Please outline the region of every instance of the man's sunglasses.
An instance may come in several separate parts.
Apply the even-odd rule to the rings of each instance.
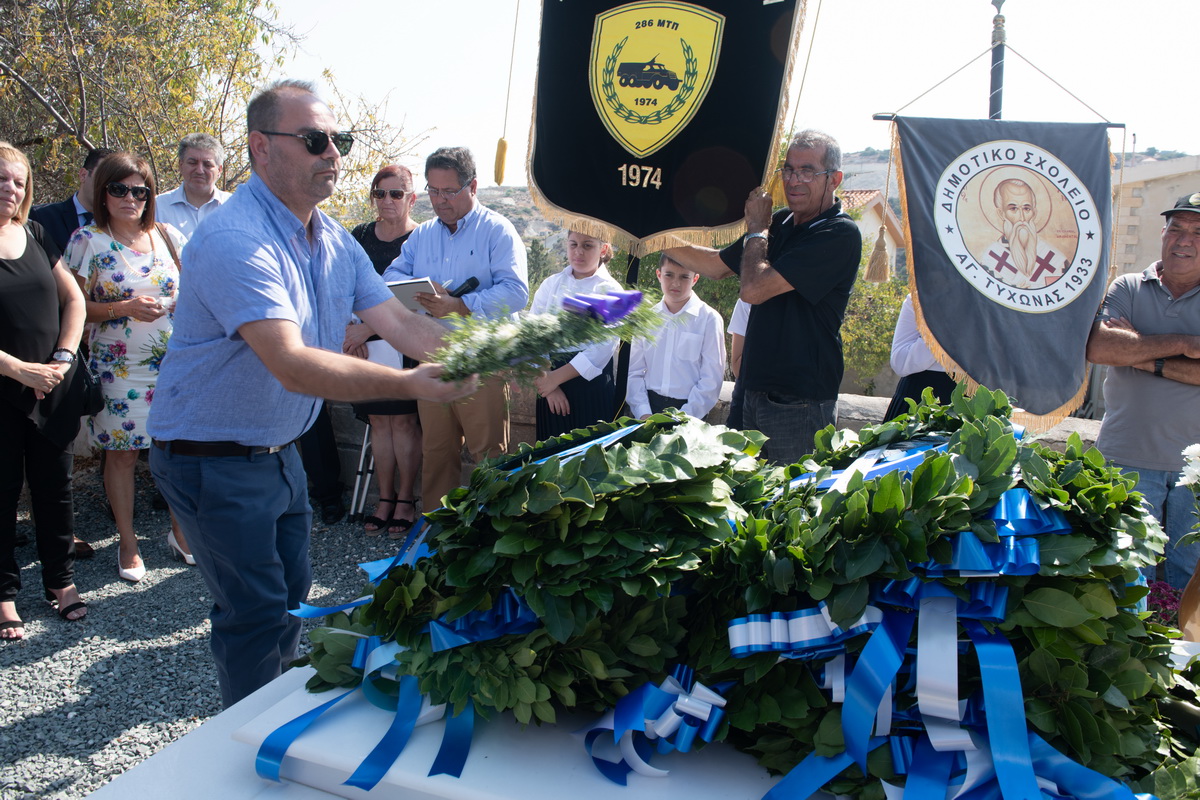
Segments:
[[[396,201],[402,200],[406,196],[407,192],[400,190],[371,189],[370,195],[375,199],[382,199],[389,196]]]
[[[136,202],[143,202],[147,201],[150,195],[150,189],[145,186],[128,186],[123,183],[117,182],[113,182],[106,185],[106,190],[109,195],[115,198],[123,198],[130,194]]]
[[[307,151],[313,155],[321,155],[326,152],[331,139],[340,156],[348,155],[355,141],[353,135],[347,132],[335,132],[332,136],[323,131],[310,131],[304,134],[261,130],[260,133],[271,136],[286,136],[304,140]]]

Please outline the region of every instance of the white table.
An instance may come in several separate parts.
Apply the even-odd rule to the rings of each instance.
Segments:
[[[114,800],[137,796],[165,796],[172,800],[262,798],[296,800],[328,800],[332,795],[311,786],[324,786],[340,796],[352,798],[402,797],[406,800],[583,800],[648,800],[666,797],[693,800],[758,800],[777,782],[751,758],[723,744],[707,746],[701,753],[655,755],[652,766],[672,771],[665,779],[631,775],[625,788],[601,776],[572,732],[594,715],[570,715],[557,726],[531,726],[521,729],[509,714],[477,723],[471,751],[461,778],[427,775],[442,740],[442,722],[417,727],[403,753],[382,782],[369,792],[340,785],[390,725],[391,715],[368,704],[360,695],[342,701],[291,746],[282,766],[282,785],[259,778],[253,769],[258,742],[278,726],[334,697],[340,690],[314,696],[302,690],[312,671],[306,668],[290,671],[90,795],[101,800]]]
[[[233,800],[243,798],[302,800],[330,800],[328,793],[300,785],[288,783],[278,784],[260,779],[254,772],[254,748],[232,739],[233,733],[304,684],[312,672],[306,669],[292,670],[208,721],[88,796],[97,800],[127,800],[131,797],[165,797],[174,800]]]

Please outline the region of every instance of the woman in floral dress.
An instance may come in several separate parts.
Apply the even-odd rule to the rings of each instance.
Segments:
[[[170,248],[155,224],[155,190],[153,174],[146,160],[129,153],[114,153],[99,163],[94,180],[94,223],[77,230],[67,245],[66,259],[86,294],[92,370],[100,377],[105,397],[105,409],[87,421],[95,444],[107,451],[104,472],[105,488],[119,534],[118,571],[121,578],[135,583],[146,573],[133,527],[134,475],[139,452],[152,444],[145,430],[159,369],[172,329],[171,316],[180,275]],[[168,543],[177,554],[186,555],[186,544],[173,518]],[[176,229],[163,225],[177,254],[184,241]]]

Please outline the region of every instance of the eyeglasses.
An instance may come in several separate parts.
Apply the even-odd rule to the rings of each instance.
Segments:
[[[128,186],[119,182],[113,182],[106,185],[106,190],[109,195],[115,198],[123,198],[128,195],[132,195],[133,199],[138,202],[143,202],[147,201],[150,195],[150,189],[146,186]]]
[[[331,140],[340,155],[345,156],[349,154],[355,141],[353,135],[347,132],[336,132],[331,135],[323,131],[316,130],[303,133],[290,133],[274,131],[260,130],[262,134],[272,136],[286,136],[304,140],[307,151],[313,155],[321,155],[326,152]]]
[[[425,186],[425,190],[432,199],[442,198],[448,200],[454,199],[471,185],[469,181],[457,190],[443,189],[434,189],[427,185]]]
[[[374,199],[381,199],[390,196],[392,200],[398,201],[403,199],[408,192],[401,190],[372,189],[370,193]]]
[[[780,169],[776,171],[780,173],[783,182],[788,182],[794,180],[804,183],[810,183],[814,181],[816,177],[833,173],[837,170],[816,171],[809,167],[794,168],[790,166],[786,165]]]

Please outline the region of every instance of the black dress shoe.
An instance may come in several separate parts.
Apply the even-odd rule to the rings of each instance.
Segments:
[[[320,503],[321,518],[325,525],[332,525],[338,523],[343,519],[346,513],[346,509],[341,499]]]

